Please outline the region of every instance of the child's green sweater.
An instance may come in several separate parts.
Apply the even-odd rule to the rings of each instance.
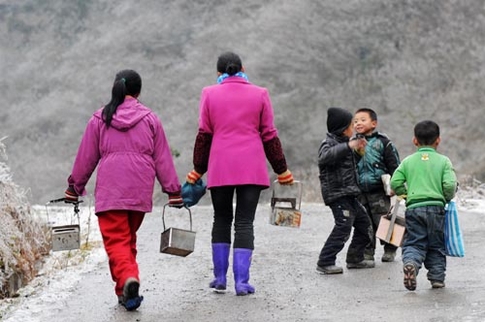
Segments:
[[[405,158],[394,173],[391,179],[391,187],[397,196],[406,195],[406,204],[407,208],[412,208],[430,205],[438,205],[443,206],[453,198],[456,191],[457,179],[451,162],[448,157],[438,153],[433,147],[420,147],[415,153]]]

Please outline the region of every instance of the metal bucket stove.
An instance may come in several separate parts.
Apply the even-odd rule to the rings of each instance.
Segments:
[[[302,183],[298,181],[294,181],[293,185],[282,185],[275,181],[272,187],[271,207],[270,220],[270,224],[280,226],[299,228],[301,223],[301,211]]]
[[[64,198],[48,201],[47,205],[54,203],[63,202],[74,205],[74,212],[71,217],[71,223],[63,225],[51,226],[51,233],[52,251],[61,251],[79,249],[80,247],[80,227],[79,208],[79,204],[83,201],[71,201]],[[77,224],[73,224],[74,217],[77,217]],[[47,219],[50,224],[48,209],[47,212]]]
[[[183,207],[188,211],[189,215],[190,225],[190,230],[188,230],[170,227],[171,228],[166,229],[165,220],[165,210],[168,205],[169,204],[165,204],[163,208],[162,214],[163,228],[164,230],[161,235],[161,239],[160,252],[178,256],[186,257],[187,256],[194,251],[195,241],[195,233],[192,229],[192,218],[190,209],[187,207]]]

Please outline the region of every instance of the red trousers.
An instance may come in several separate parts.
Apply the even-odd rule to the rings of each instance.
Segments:
[[[104,212],[98,214],[98,221],[100,230],[103,240],[104,246],[108,256],[111,275],[114,282],[116,283],[115,290],[116,295],[123,295],[123,287],[126,280],[131,277],[136,278],[139,282],[139,273],[138,264],[136,260],[137,251],[136,244],[137,238],[136,234],[144,218],[145,213],[125,210],[117,210]]]

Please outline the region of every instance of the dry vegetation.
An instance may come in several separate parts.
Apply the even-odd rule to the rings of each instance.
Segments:
[[[0,214],[1,218],[0,233],[0,298],[8,297],[14,295],[18,288],[24,285],[35,277],[40,259],[49,252],[50,244],[47,226],[38,221],[36,221],[32,215],[30,206],[23,190],[12,181],[9,173],[9,169],[2,160],[0,163]],[[6,160],[5,146],[0,139],[0,153],[2,158]]]

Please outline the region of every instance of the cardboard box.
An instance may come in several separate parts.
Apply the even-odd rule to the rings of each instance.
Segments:
[[[376,232],[376,237],[382,240],[395,246],[400,247],[403,241],[405,232],[405,225],[404,218],[397,216],[394,221],[386,215],[381,217],[378,228]]]

